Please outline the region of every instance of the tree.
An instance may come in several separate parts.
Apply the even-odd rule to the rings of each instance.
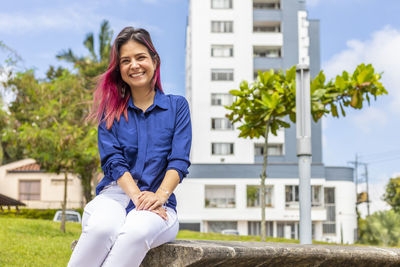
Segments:
[[[239,137],[246,138],[257,138],[264,137],[263,164],[261,175],[261,238],[264,242],[266,237],[265,226],[265,180],[267,176],[266,172],[268,160],[268,140],[269,132],[277,136],[277,130],[282,127],[286,128],[291,127],[287,120],[296,121],[295,85],[295,66],[285,72],[281,71],[276,73],[272,70],[263,73],[259,71],[257,79],[251,85],[246,81],[241,82],[238,90],[232,90],[229,92],[237,98],[232,105],[225,107],[231,112],[226,116],[233,123],[238,123],[242,124],[238,128],[240,131]],[[333,117],[339,117],[338,107],[340,107],[342,117],[346,115],[344,107],[351,107],[357,109],[362,109],[364,100],[367,100],[368,105],[372,96],[376,99],[377,95],[387,94],[387,92],[380,82],[381,75],[375,72],[372,65],[360,64],[351,76],[345,70],[341,75],[337,75],[335,79],[327,82],[322,70],[311,83],[310,89],[311,93],[311,111],[313,119],[316,122],[324,115],[332,114]]]
[[[99,50],[97,55],[95,50],[94,35],[93,33],[88,33],[85,38],[83,44],[88,49],[89,54],[85,56],[78,56],[70,49],[62,51],[57,55],[57,58],[74,64],[74,66],[82,77],[84,82],[83,85],[83,92],[87,95],[85,108],[86,116],[89,114],[91,103],[93,89],[96,83],[95,78],[102,73],[105,72],[109,64],[109,58],[113,33],[107,20],[104,20],[101,24],[98,37],[99,43]],[[92,192],[91,180],[96,181],[94,178],[98,172],[99,168],[99,161],[97,145],[97,134],[96,125],[90,123],[88,128],[86,130],[88,134],[80,142],[82,149],[78,162],[75,168],[76,173],[80,176],[84,190],[84,195],[87,202],[91,200],[92,196],[91,190]]]
[[[376,212],[369,216],[364,220],[361,221],[360,226],[360,235],[359,242],[363,244],[375,245],[396,246],[400,246],[400,215],[392,210],[388,210],[386,211],[380,211]]]
[[[21,146],[25,148],[25,154],[36,159],[41,166],[47,171],[59,173],[64,173],[65,182],[64,187],[63,216],[60,230],[65,231],[65,215],[67,192],[68,173],[75,172],[75,168],[81,163],[80,160],[85,158],[86,153],[82,153],[82,146],[87,139],[93,137],[89,130],[94,127],[85,121],[87,114],[86,102],[89,95],[82,89],[84,81],[80,75],[72,74],[65,69],[61,75],[48,81],[36,79],[32,71],[28,71],[19,73],[12,79],[7,82],[8,86],[14,90],[16,94],[16,98],[9,107],[10,112],[15,121],[16,131],[12,130],[8,135],[18,142]],[[98,158],[94,155],[91,157],[98,160]]]
[[[95,50],[94,35],[92,32],[87,34],[83,43],[87,49],[90,55],[84,56],[78,56],[70,49],[61,51],[56,57],[61,60],[64,60],[68,62],[73,63],[75,68],[77,68],[86,80],[86,88],[93,88],[94,84],[93,82],[93,78],[104,72],[107,68],[109,63],[109,57],[111,49],[111,45],[113,32],[110,28],[108,20],[103,20],[100,27],[100,32],[98,37],[99,41],[99,52],[97,55]]]
[[[386,191],[384,195],[383,196],[383,200],[387,202],[392,208],[395,212],[400,213],[400,176],[395,178],[391,178],[389,182],[386,186]]]

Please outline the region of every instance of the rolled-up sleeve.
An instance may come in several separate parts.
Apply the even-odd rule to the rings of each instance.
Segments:
[[[165,170],[173,169],[177,171],[179,175],[181,182],[188,173],[188,168],[190,165],[189,157],[190,153],[192,134],[189,106],[187,100],[183,97],[179,97],[177,100],[175,127],[172,142],[171,152],[169,154],[167,159],[168,161],[167,169]]]
[[[126,172],[129,172],[129,166],[124,156],[123,151],[115,133],[115,121],[110,130],[106,129],[105,123],[101,123],[98,127],[98,144],[101,162],[101,167],[105,175],[111,178],[116,181]]]

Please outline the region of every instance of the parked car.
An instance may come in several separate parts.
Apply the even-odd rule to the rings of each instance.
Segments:
[[[225,229],[221,231],[222,234],[231,235],[239,235],[239,234],[238,230],[234,229]]]
[[[66,221],[75,222],[81,223],[81,215],[79,212],[71,210],[66,210]],[[57,221],[60,222],[62,218],[62,210],[58,210],[55,214],[53,221]]]

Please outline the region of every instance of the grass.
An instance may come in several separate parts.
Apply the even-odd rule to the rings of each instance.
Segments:
[[[59,229],[60,223],[47,220],[14,218],[0,218],[0,267],[23,266],[66,266],[70,257],[71,253],[70,245],[72,241],[78,239],[81,231],[81,226],[77,223],[66,223],[66,233],[62,233]],[[256,236],[242,236],[226,235],[215,233],[201,233],[184,230],[178,233],[177,239],[190,239],[213,240],[236,241],[260,241],[260,237]],[[294,240],[281,238],[267,238],[267,242],[298,243],[298,240]],[[317,244],[329,244],[322,242],[313,242]]]
[[[4,267],[9,266],[66,266],[71,254],[70,243],[79,237],[81,229],[80,223],[66,223],[66,233],[62,233],[59,229],[61,224],[52,221],[28,219],[4,218],[0,218],[0,266]]]

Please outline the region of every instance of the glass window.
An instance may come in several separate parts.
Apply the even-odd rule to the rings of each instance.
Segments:
[[[325,189],[324,187],[324,203],[326,210],[327,214],[327,218],[325,222],[323,224],[323,234],[336,234],[336,218],[335,197],[335,188],[326,187]]]
[[[261,190],[260,186],[252,185],[247,185],[247,206],[250,207],[260,207],[261,203]],[[266,186],[265,191],[266,202],[266,207],[272,207],[273,205],[273,186]]]
[[[259,236],[261,235],[261,222],[259,221],[248,221],[248,235],[252,235]],[[273,235],[273,222],[270,221],[266,221],[266,236],[272,237]]]
[[[280,9],[280,0],[253,0],[253,8],[256,9]]]
[[[268,155],[271,156],[282,156],[283,154],[283,144],[268,144]],[[258,143],[254,145],[255,152],[255,156],[263,156],[264,150],[264,144],[260,143]]]
[[[210,232],[221,233],[223,229],[224,230],[229,229],[233,229],[237,230],[237,222],[235,221],[208,221],[208,232]]]
[[[232,0],[211,0],[211,8],[214,9],[232,9]]]
[[[254,22],[253,25],[253,32],[262,32],[264,33],[281,32],[281,26],[279,21],[277,22]]]
[[[221,186],[217,186],[211,185],[205,187],[205,207],[208,208],[235,208],[235,187],[234,185],[228,186],[225,185]]]
[[[40,180],[22,180],[20,181],[19,182],[19,200],[40,200],[40,195],[41,187]]]
[[[257,46],[254,46],[253,49],[253,57],[272,58],[280,58],[281,56],[281,48],[279,47],[258,46]]]
[[[211,56],[214,57],[233,57],[233,45],[212,45],[211,48]]]
[[[298,207],[299,195],[299,189],[298,185],[289,185],[285,186],[285,195],[286,207]]]
[[[234,153],[234,144],[232,143],[212,143],[212,155],[233,155]]]
[[[233,21],[211,21],[211,32],[214,33],[233,33]]]
[[[277,223],[277,237],[281,237],[289,239],[297,239],[298,237],[298,223],[290,222],[279,222],[281,223]]]
[[[233,69],[212,69],[211,72],[211,80],[214,81],[233,81],[234,77],[233,76]]]
[[[211,96],[211,105],[220,106],[228,106],[232,105],[233,101],[233,95],[232,95],[228,93],[212,93]]]
[[[233,125],[229,119],[227,118],[212,118],[211,121],[211,129],[216,130],[233,130]]]
[[[312,200],[311,201],[312,207],[318,207],[322,206],[322,186],[318,186],[316,185],[311,187],[311,196]]]

